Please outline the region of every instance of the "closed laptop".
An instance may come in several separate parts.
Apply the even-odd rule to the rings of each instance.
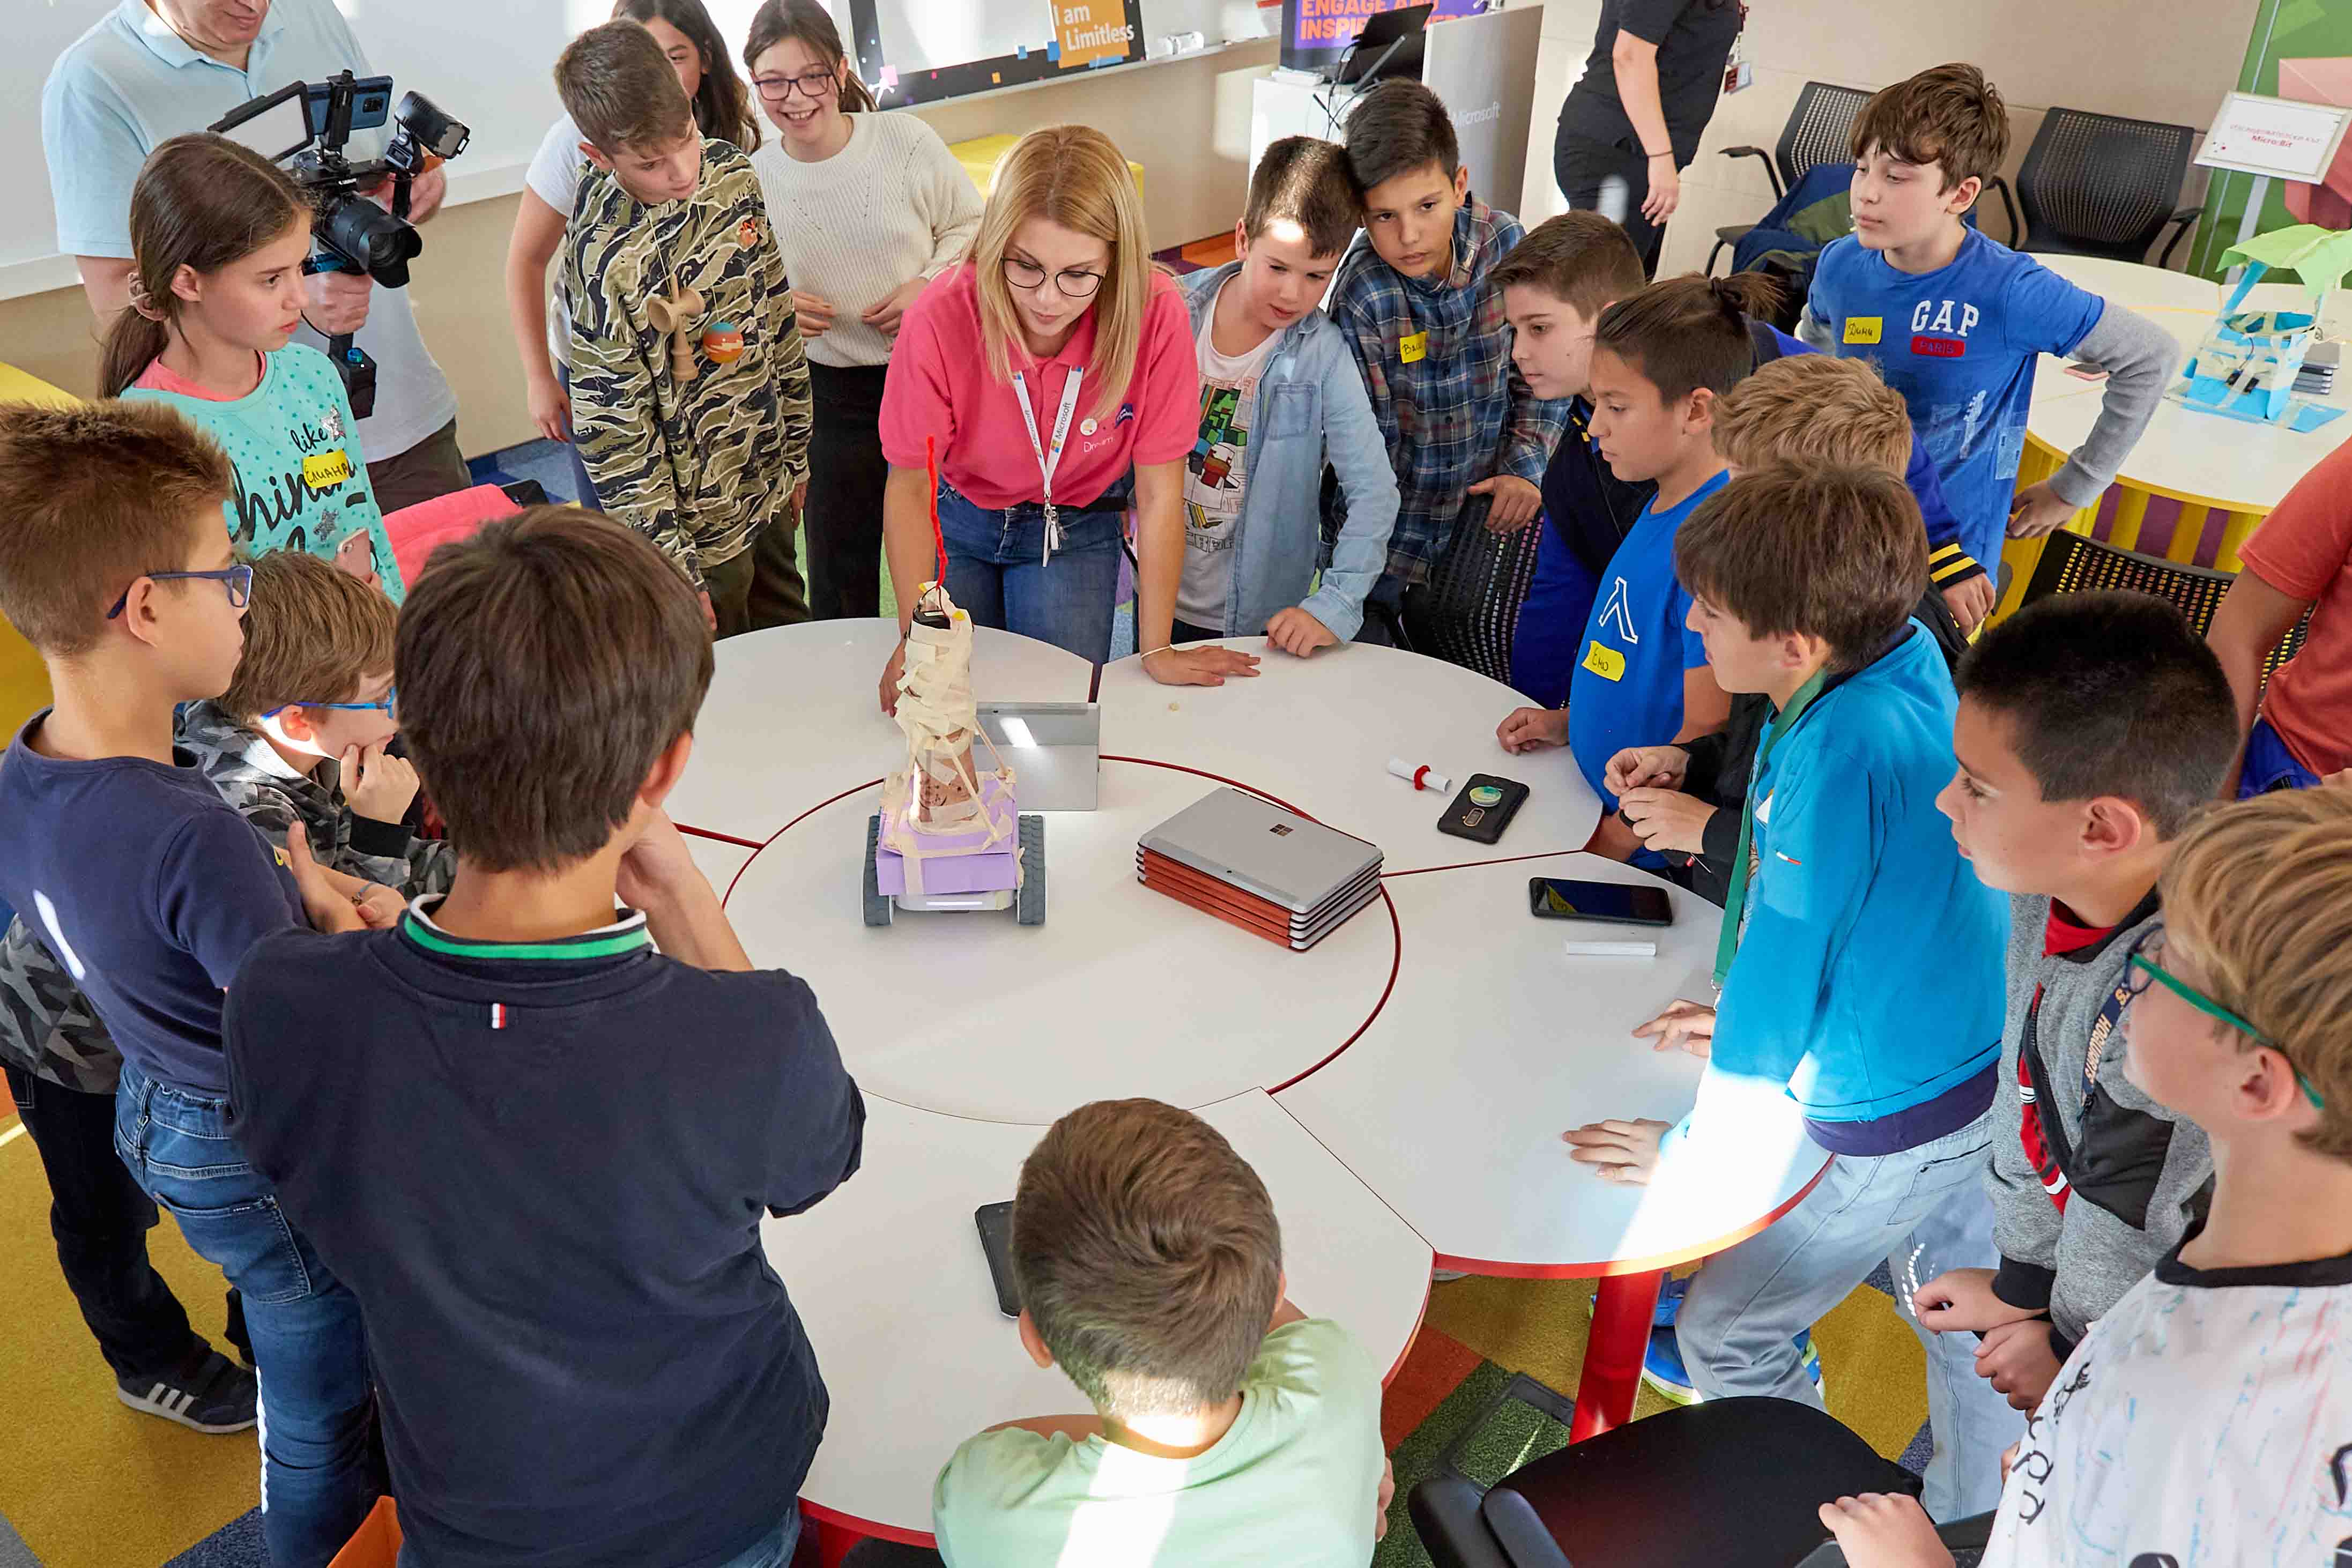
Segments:
[[[1298,915],[1319,911],[1380,865],[1383,853],[1376,845],[1315,822],[1244,791],[1224,787],[1213,791],[1141,837],[1139,847],[1228,883]]]

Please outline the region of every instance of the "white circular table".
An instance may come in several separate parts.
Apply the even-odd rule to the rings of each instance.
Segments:
[[[2315,464],[2352,436],[2352,413],[2310,432],[2245,423],[2190,409],[2169,390],[2115,480],[2123,490],[2111,537],[2121,548],[2137,548],[2140,520],[2152,496],[2179,502],[2185,509],[2168,554],[2178,562],[2193,559],[2207,518],[2220,512],[2223,533],[2214,558],[2224,570],[2239,570],[2238,548],[2257,523]],[[2209,280],[2146,266],[2098,258],[2047,255],[2034,259],[2079,286],[2146,317],[2172,334],[2184,356],[2197,348],[2228,297],[2229,287]],[[2046,477],[2088,436],[2101,411],[2104,384],[2068,374],[2061,360],[2044,355],[2038,365],[2028,423],[2029,451],[2020,472],[2021,486]],[[2265,283],[2252,291],[2245,308],[2308,308],[2308,296],[2297,283]],[[2352,334],[2352,302],[2340,290],[2332,297],[2322,327],[2335,336]],[[2352,410],[2352,378],[2341,373],[2324,404]],[[2073,525],[2087,532],[2096,504]],[[2030,570],[2014,573],[2014,588],[2020,593]],[[2013,544],[2004,558],[2021,563]],[[2029,541],[2025,555],[2039,556]]]
[[[1013,1194],[1019,1163],[1049,1121],[1088,1099],[1143,1093],[1196,1109],[1256,1166],[1277,1206],[1294,1301],[1342,1321],[1384,1364],[1400,1365],[1420,1318],[1433,1260],[1487,1273],[1601,1277],[1574,1427],[1580,1437],[1628,1418],[1661,1271],[1733,1244],[1791,1207],[1824,1167],[1784,1094],[1758,1095],[1740,1137],[1668,1160],[1645,1192],[1611,1186],[1568,1160],[1560,1132],[1599,1115],[1681,1116],[1698,1090],[1699,1063],[1648,1051],[1629,1032],[1664,1001],[1706,983],[1717,912],[1680,892],[1656,960],[1567,960],[1559,943],[1579,927],[1528,916],[1529,873],[1641,882],[1645,873],[1582,854],[1600,807],[1565,751],[1511,758],[1492,738],[1517,695],[1474,673],[1391,650],[1347,646],[1299,662],[1244,639],[1265,673],[1217,688],[1160,687],[1130,659],[1100,673],[1105,758],[1098,810],[1046,814],[1047,921],[1024,929],[1005,914],[906,915],[875,930],[859,915],[866,821],[901,746],[872,695],[896,628],[878,622],[785,627],[722,643],[692,762],[671,804],[707,869],[731,877],[727,908],[752,958],[808,978],[870,1108],[864,1168],[809,1214],[764,1226],[765,1243],[807,1324],[834,1397],[834,1417],[803,1493],[821,1522],[860,1533],[927,1542],[930,1479],[962,1437],[1004,1419],[1080,1407],[1066,1381],[1032,1367],[994,1309],[971,1212]],[[1293,954],[1140,886],[1134,879],[1135,839],[1223,781],[1257,791],[1383,847],[1385,894],[1306,954]],[[1386,774],[1392,755],[1464,779],[1485,770],[1529,783],[1532,796],[1498,843],[1487,847],[1435,831],[1445,800]],[[973,683],[983,701],[1085,697],[1093,671],[1055,650],[983,632]]]

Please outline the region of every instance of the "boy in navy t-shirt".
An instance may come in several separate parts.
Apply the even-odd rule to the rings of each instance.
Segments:
[[[1759,285],[1752,277],[1716,281],[1691,275],[1655,285],[1604,311],[1598,321],[1589,372],[1593,407],[1591,435],[1617,480],[1654,482],[1655,490],[1604,570],[1580,638],[1566,709],[1520,707],[1498,726],[1497,739],[1514,753],[1565,745],[1607,808],[1592,849],[1624,860],[1644,852],[1620,818],[1606,782],[1607,764],[1619,750],[1670,735],[1677,740],[1719,728],[1730,704],[1708,666],[1702,640],[1685,624],[1692,601],[1674,576],[1674,538],[1682,520],[1726,482],[1726,465],[1712,444],[1714,401],[1748,372],[1753,352],[1745,310]]]
[[[83,991],[122,1054],[115,1098],[115,1146],[141,1188],[174,1214],[184,1239],[239,1287],[261,1389],[263,1533],[272,1561],[285,1568],[322,1568],[365,1517],[377,1491],[369,1458],[373,1415],[357,1303],[278,1212],[272,1189],[234,1136],[222,1035],[223,992],[258,942],[316,919],[324,929],[357,929],[356,882],[316,868],[301,834],[279,849],[232,809],[173,747],[174,706],[223,693],[237,669],[250,569],[234,561],[218,510],[234,486],[226,457],[172,409],[105,402],[71,409],[0,407],[0,610],[44,658],[56,702],[28,720],[0,759],[0,894]],[[294,1031],[307,1050],[321,1012]]]
[[[1996,570],[2004,531],[2024,538],[2051,532],[2104,491],[2151,418],[2179,354],[2169,334],[1969,227],[1963,220],[2006,156],[2010,129],[2004,101],[1975,66],[1938,66],[1876,93],[1853,126],[1853,235],[1833,241],[1821,255],[1799,336],[1822,351],[1869,357],[1907,402],[1915,426],[1937,463],[1945,497],[1961,522],[1961,544],[1987,570]],[[2106,371],[2103,409],[2089,435],[2052,478],[2011,494],[2023,448],[2036,361],[2042,353],[2074,357]]]
[[[796,1499],[829,1408],[812,1348],[761,1243],[761,1217],[802,1212],[856,1170],[864,1107],[806,984],[782,970],[754,970],[660,803],[683,769],[713,660],[697,594],[642,535],[577,508],[539,507],[441,550],[407,597],[394,647],[403,733],[458,856],[449,893],[416,900],[394,929],[331,941],[294,932],[264,943],[231,993],[226,1036],[241,1139],[367,1313],[369,1355],[404,1531],[429,1563],[748,1568],[789,1561],[799,1529]]]

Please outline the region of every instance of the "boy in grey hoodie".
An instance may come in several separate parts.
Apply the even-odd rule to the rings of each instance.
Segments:
[[[2210,1189],[2212,1162],[2204,1132],[2149,1098],[2118,1071],[2128,956],[2161,919],[2156,885],[2182,831],[2216,793],[2234,758],[2234,710],[2220,664],[2169,603],[2137,593],[2065,594],[2027,608],[1982,635],[1958,668],[1957,775],[1937,800],[1981,882],[2014,895],[2007,963],[2007,1007],[1990,1174],[2000,1268],[1948,1270],[1918,1287],[1912,1300],[1921,1324],[1937,1332],[1973,1331],[1981,1337],[1976,1368],[2019,1409],[2034,1409],[2077,1341],[2202,1218]]]

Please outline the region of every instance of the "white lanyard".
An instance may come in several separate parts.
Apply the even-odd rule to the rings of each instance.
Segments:
[[[1052,487],[1076,405],[1083,376],[1082,369],[1072,368],[1067,374],[1049,449],[1041,443],[1039,430],[1023,372],[1013,372],[1013,384],[1032,448],[1040,467],[1043,488],[1043,507],[1045,525],[1045,548],[1041,564],[1048,563],[1061,534],[1057,510],[1053,501]]]

